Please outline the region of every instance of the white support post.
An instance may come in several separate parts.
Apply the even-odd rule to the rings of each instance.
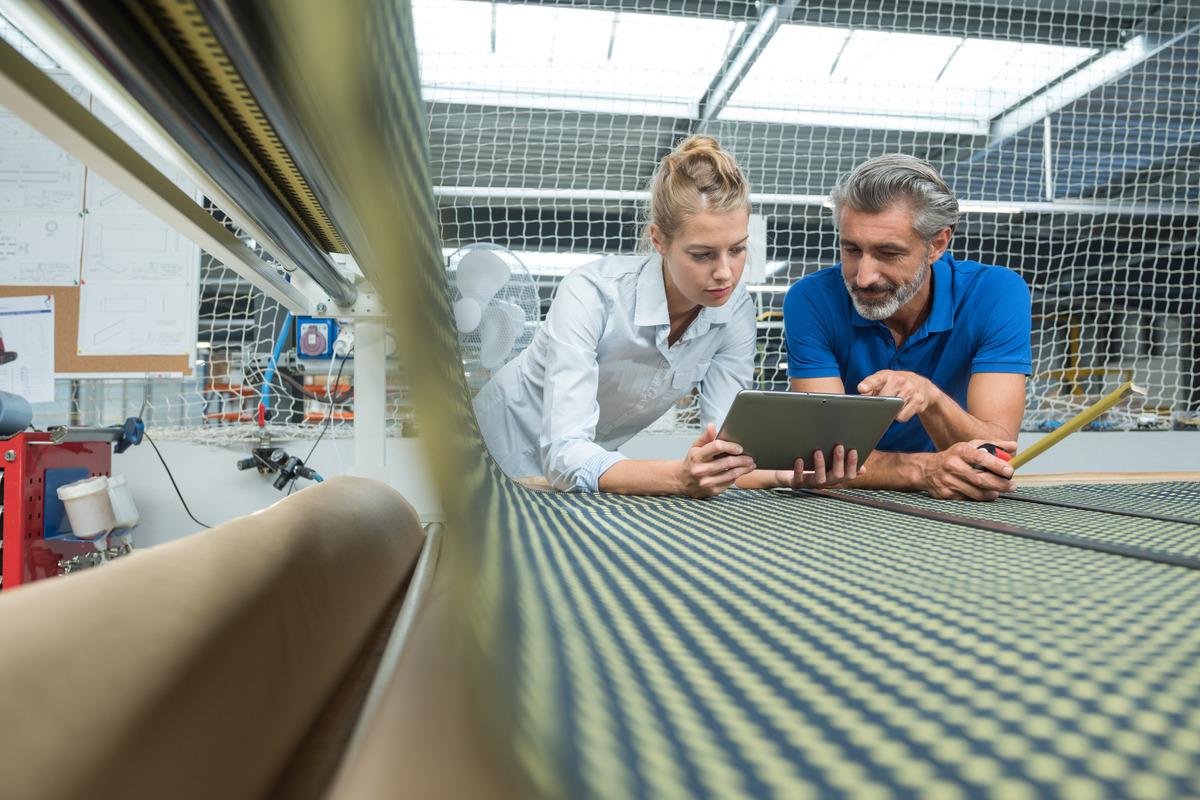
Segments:
[[[383,319],[359,319],[354,321],[354,460],[349,472],[353,475],[387,480],[386,467],[386,327]]]

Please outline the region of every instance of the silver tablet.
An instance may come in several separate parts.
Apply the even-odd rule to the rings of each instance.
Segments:
[[[858,451],[858,463],[863,464],[903,405],[902,398],[775,391],[744,390],[738,393],[717,437],[741,444],[745,453],[752,456],[759,469],[792,469],[797,458],[804,458],[806,470],[811,468],[812,454],[818,449],[824,453],[827,465],[832,464],[832,450],[838,443]]]

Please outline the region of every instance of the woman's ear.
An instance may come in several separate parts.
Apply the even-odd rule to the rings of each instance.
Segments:
[[[651,224],[650,229],[650,237],[652,245],[660,255],[666,257],[667,242],[660,227],[656,224]]]

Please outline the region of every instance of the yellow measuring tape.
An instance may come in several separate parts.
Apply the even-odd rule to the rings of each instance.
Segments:
[[[1037,441],[1027,449],[1020,452],[1009,462],[1014,469],[1020,467],[1074,432],[1087,425],[1130,395],[1145,396],[1145,391],[1131,382],[1127,382],[1052,432]]]

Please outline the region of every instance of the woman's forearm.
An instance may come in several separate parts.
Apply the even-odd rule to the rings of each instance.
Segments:
[[[627,459],[615,463],[601,475],[598,483],[600,491],[622,494],[657,495],[673,495],[683,493],[685,488],[681,476],[681,461],[658,461]]]

